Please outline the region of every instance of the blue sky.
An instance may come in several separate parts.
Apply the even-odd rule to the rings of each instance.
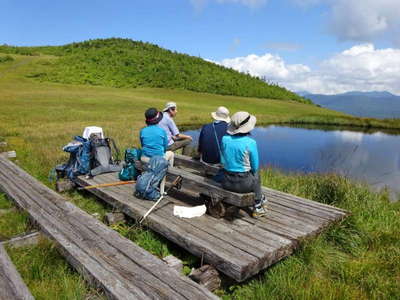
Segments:
[[[334,93],[352,90],[388,90],[394,93],[400,93],[400,75],[393,75],[400,72],[400,24],[400,6],[397,0],[215,0],[124,1],[86,0],[53,1],[43,0],[29,1],[13,0],[2,0],[0,15],[0,43],[15,45],[57,45],[94,38],[123,37],[155,43],[165,48],[201,57],[257,76],[261,76],[294,90],[307,90],[313,92]]]

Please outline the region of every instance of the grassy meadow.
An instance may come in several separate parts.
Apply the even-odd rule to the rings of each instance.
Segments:
[[[9,145],[1,150],[17,150],[17,164],[48,186],[54,187],[48,179],[49,171],[57,164],[66,161],[67,155],[60,149],[76,135],[81,135],[84,127],[94,125],[103,127],[107,136],[113,137],[121,150],[138,143],[139,129],[144,126],[143,115],[145,109],[152,106],[161,109],[168,100],[178,102],[178,115],[176,120],[179,126],[196,127],[210,121],[210,112],[223,105],[229,108],[231,112],[245,110],[256,115],[259,124],[307,124],[356,126],[366,128],[400,128],[399,120],[380,120],[356,118],[337,112],[298,102],[219,95],[178,90],[154,88],[115,88],[111,87],[40,82],[33,76],[59,58],[48,55],[29,56],[9,54],[12,59],[5,59],[0,64],[0,141],[5,140]],[[366,186],[332,175],[285,175],[275,170],[268,169],[263,171],[263,184],[269,187],[337,206],[351,211],[352,216],[328,230],[314,240],[306,241],[296,253],[258,276],[242,284],[235,284],[226,280],[223,288],[216,293],[226,299],[316,299],[396,299],[400,293],[400,241],[400,203],[390,203],[386,194],[370,192]],[[51,242],[44,241],[37,246],[10,251],[10,255],[28,286],[37,299],[90,299],[102,297],[99,292],[87,286],[80,275],[70,268]],[[158,257],[172,254],[183,259],[186,273],[200,261],[151,231],[139,229],[129,223],[113,225],[113,229],[135,242]],[[0,236],[6,238],[26,231],[28,226],[27,216],[21,212],[10,212],[0,218]],[[69,200],[99,219],[112,209],[87,194],[72,192],[65,195]],[[0,208],[11,208],[13,204],[0,193]]]

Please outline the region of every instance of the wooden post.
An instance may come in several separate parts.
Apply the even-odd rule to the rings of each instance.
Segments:
[[[107,213],[104,218],[107,225],[113,225],[120,222],[125,222],[125,216],[123,213],[117,212],[113,212],[115,213]]]
[[[56,182],[56,191],[59,192],[64,192],[69,191],[73,189],[74,189],[75,185],[71,180],[67,179],[62,179],[57,181]]]
[[[182,273],[183,268],[183,264],[181,260],[172,255],[170,255],[165,257],[164,256],[163,260],[168,266],[175,270],[180,274]]]
[[[217,289],[221,286],[221,280],[218,272],[213,266],[209,265],[204,265],[198,269],[194,269],[189,275],[189,279],[190,278],[196,282],[206,287],[208,290],[213,291]]]

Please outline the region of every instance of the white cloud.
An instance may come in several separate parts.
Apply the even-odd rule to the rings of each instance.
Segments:
[[[373,44],[361,44],[339,53],[320,63],[317,69],[313,70],[306,65],[300,64],[287,64],[280,56],[267,53],[261,56],[253,54],[243,57],[239,57],[222,60],[219,64],[245,73],[249,73],[254,76],[264,77],[269,81],[276,82],[282,86],[294,91],[308,91],[312,93],[334,94],[357,90],[362,91],[386,90],[395,94],[400,94],[400,49],[389,48],[383,49],[375,49]]]
[[[320,4],[328,6],[327,17],[327,23],[328,31],[340,40],[348,41],[367,42],[371,42],[378,38],[384,38],[390,40],[396,45],[400,45],[400,0],[311,0],[291,0],[301,6],[310,6]]]

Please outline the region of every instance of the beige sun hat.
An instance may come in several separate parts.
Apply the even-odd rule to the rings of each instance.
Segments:
[[[174,102],[168,102],[163,110],[163,112],[167,111],[171,108],[176,108],[177,106],[178,105]]]
[[[216,111],[211,113],[212,118],[215,120],[220,121],[224,121],[228,123],[230,123],[231,120],[229,116],[229,111],[226,107],[222,106],[220,106]]]
[[[251,131],[255,126],[256,122],[256,117],[252,115],[247,112],[241,112],[243,111],[235,113],[231,118],[231,121],[228,127],[227,132],[228,134],[233,135],[240,133],[247,133]]]

